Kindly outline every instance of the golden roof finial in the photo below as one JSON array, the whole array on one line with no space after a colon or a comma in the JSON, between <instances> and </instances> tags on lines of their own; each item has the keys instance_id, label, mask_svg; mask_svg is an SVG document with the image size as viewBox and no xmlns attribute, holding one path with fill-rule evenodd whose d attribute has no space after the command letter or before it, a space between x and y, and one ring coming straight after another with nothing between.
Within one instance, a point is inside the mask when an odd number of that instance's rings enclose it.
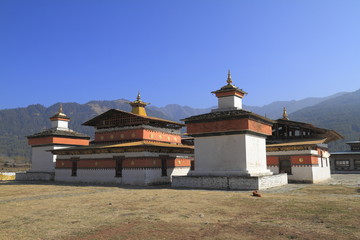
<instances>
[{"instance_id":1,"label":"golden roof finial","mask_svg":"<svg viewBox=\"0 0 360 240\"><path fill-rule=\"evenodd\" d=\"M137 101L141 101L141 98L140 91L138 91L137 100Z\"/></svg>"},{"instance_id":2,"label":"golden roof finial","mask_svg":"<svg viewBox=\"0 0 360 240\"><path fill-rule=\"evenodd\" d=\"M232 84L231 73L229 68L228 73L227 81L228 85L231 85Z\"/></svg>"},{"instance_id":3,"label":"golden roof finial","mask_svg":"<svg viewBox=\"0 0 360 240\"><path fill-rule=\"evenodd\" d=\"M128 103L132 106L132 110L131 112L139 115L146 116L147 116L145 108L146 105L149 105L149 103L146 103L141 100L140 90L138 93L137 97L135 101Z\"/></svg>"},{"instance_id":4,"label":"golden roof finial","mask_svg":"<svg viewBox=\"0 0 360 240\"><path fill-rule=\"evenodd\" d=\"M69 119L66 114L63 113L63 107L61 102L59 108L59 109L57 113L51 117L50 118L50 119L61 118L65 118Z\"/></svg>"},{"instance_id":5,"label":"golden roof finial","mask_svg":"<svg viewBox=\"0 0 360 240\"><path fill-rule=\"evenodd\" d=\"M58 113L63 113L63 109L62 104L61 102L60 105Z\"/></svg>"},{"instance_id":6,"label":"golden roof finial","mask_svg":"<svg viewBox=\"0 0 360 240\"><path fill-rule=\"evenodd\" d=\"M281 119L285 120L289 120L288 115L286 109L286 107L284 107L283 110L283 118Z\"/></svg>"}]
</instances>

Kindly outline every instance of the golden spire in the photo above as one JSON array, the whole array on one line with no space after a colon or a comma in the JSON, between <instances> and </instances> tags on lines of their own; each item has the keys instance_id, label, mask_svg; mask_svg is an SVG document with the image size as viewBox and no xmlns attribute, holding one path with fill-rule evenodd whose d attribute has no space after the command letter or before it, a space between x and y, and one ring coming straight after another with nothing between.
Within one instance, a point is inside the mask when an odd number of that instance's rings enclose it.
<instances>
[{"instance_id":1,"label":"golden spire","mask_svg":"<svg viewBox=\"0 0 360 240\"><path fill-rule=\"evenodd\" d=\"M58 113L62 113L63 112L62 103L60 103L60 105Z\"/></svg>"},{"instance_id":2,"label":"golden spire","mask_svg":"<svg viewBox=\"0 0 360 240\"><path fill-rule=\"evenodd\" d=\"M231 76L230 69L228 70L228 74L227 81L228 85L232 85L232 81Z\"/></svg>"},{"instance_id":3,"label":"golden spire","mask_svg":"<svg viewBox=\"0 0 360 240\"><path fill-rule=\"evenodd\" d=\"M59 109L57 113L51 117L50 118L50 119L61 118L69 119L66 114L63 113L63 107L61 102L59 108Z\"/></svg>"},{"instance_id":4,"label":"golden spire","mask_svg":"<svg viewBox=\"0 0 360 240\"><path fill-rule=\"evenodd\" d=\"M286 107L284 107L283 110L283 118L281 119L285 120L289 120L288 115L286 109Z\"/></svg>"},{"instance_id":5,"label":"golden spire","mask_svg":"<svg viewBox=\"0 0 360 240\"><path fill-rule=\"evenodd\" d=\"M144 116L147 116L146 109L145 111L145 106L149 105L151 103L146 103L141 100L140 90L138 93L137 97L135 101L129 103L132 107L132 113Z\"/></svg>"},{"instance_id":6,"label":"golden spire","mask_svg":"<svg viewBox=\"0 0 360 240\"><path fill-rule=\"evenodd\" d=\"M140 91L138 91L137 100L137 101L141 101L141 98Z\"/></svg>"}]
</instances>

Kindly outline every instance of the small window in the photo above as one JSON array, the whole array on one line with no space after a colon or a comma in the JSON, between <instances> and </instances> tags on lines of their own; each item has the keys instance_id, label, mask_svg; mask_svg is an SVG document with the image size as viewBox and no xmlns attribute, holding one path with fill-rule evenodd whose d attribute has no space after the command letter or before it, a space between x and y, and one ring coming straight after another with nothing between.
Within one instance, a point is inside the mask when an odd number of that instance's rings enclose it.
<instances>
[{"instance_id":1,"label":"small window","mask_svg":"<svg viewBox=\"0 0 360 240\"><path fill-rule=\"evenodd\" d=\"M321 158L321 166L323 169L324 165L323 167L323 162L324 158L322 156Z\"/></svg>"},{"instance_id":2,"label":"small window","mask_svg":"<svg viewBox=\"0 0 360 240\"><path fill-rule=\"evenodd\" d=\"M360 170L360 159L356 159L358 160L354 160L354 167L356 170Z\"/></svg>"},{"instance_id":3,"label":"small window","mask_svg":"<svg viewBox=\"0 0 360 240\"><path fill-rule=\"evenodd\" d=\"M194 171L195 169L195 161L193 160L191 160L191 166L190 170Z\"/></svg>"},{"instance_id":4,"label":"small window","mask_svg":"<svg viewBox=\"0 0 360 240\"><path fill-rule=\"evenodd\" d=\"M336 162L336 166L341 167L350 167L350 161L348 160L337 160Z\"/></svg>"},{"instance_id":5,"label":"small window","mask_svg":"<svg viewBox=\"0 0 360 240\"><path fill-rule=\"evenodd\" d=\"M346 170L350 168L350 161L348 160L336 160L335 163L335 168L339 170Z\"/></svg>"},{"instance_id":6,"label":"small window","mask_svg":"<svg viewBox=\"0 0 360 240\"><path fill-rule=\"evenodd\" d=\"M72 167L71 176L77 176L77 167L78 159L72 159Z\"/></svg>"},{"instance_id":7,"label":"small window","mask_svg":"<svg viewBox=\"0 0 360 240\"><path fill-rule=\"evenodd\" d=\"M166 158L162 158L161 161L161 170L162 176L167 176L167 160Z\"/></svg>"},{"instance_id":8,"label":"small window","mask_svg":"<svg viewBox=\"0 0 360 240\"><path fill-rule=\"evenodd\" d=\"M116 157L115 160L115 177L122 177L123 163L123 159L125 158L121 157Z\"/></svg>"}]
</instances>

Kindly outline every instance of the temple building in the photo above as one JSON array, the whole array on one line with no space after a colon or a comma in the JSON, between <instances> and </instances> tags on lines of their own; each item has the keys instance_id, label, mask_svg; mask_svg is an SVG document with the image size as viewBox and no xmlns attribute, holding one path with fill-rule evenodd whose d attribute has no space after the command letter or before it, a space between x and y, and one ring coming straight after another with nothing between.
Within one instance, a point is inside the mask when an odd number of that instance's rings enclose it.
<instances>
[{"instance_id":1,"label":"temple building","mask_svg":"<svg viewBox=\"0 0 360 240\"><path fill-rule=\"evenodd\" d=\"M316 127L311 124L293 121L289 120L286 110L284 107L283 118L276 120L272 128L272 135L268 137L266 146L267 156L267 164L269 169L275 173L287 173L289 181L294 182L301 182L316 183L331 179L330 170L330 163L327 143L344 138L335 131Z\"/></svg>"},{"instance_id":2,"label":"temple building","mask_svg":"<svg viewBox=\"0 0 360 240\"><path fill-rule=\"evenodd\" d=\"M334 173L360 173L360 139L357 141L353 141L345 143L350 146L350 151L336 152L332 152L331 155L330 159L331 165L331 172Z\"/></svg>"},{"instance_id":3,"label":"temple building","mask_svg":"<svg viewBox=\"0 0 360 240\"><path fill-rule=\"evenodd\" d=\"M195 163L194 170L184 177L173 177L172 187L204 188L217 189L263 189L287 184L287 175L283 173L275 175L267 169L266 158L266 137L272 135L272 129L273 121L269 119L242 109L242 99L247 93L232 84L231 74L229 70L227 80L227 84L218 90L212 92L218 99L218 108L209 113L194 116L184 119L187 129L187 135L194 137L195 157Z\"/></svg>"},{"instance_id":4,"label":"temple building","mask_svg":"<svg viewBox=\"0 0 360 240\"><path fill-rule=\"evenodd\" d=\"M65 149L54 150L51 152L57 156L55 170L55 181L61 181L107 183L112 183L136 185L148 185L169 183L173 176L185 175L189 172L194 151L193 146L182 145L180 130L184 124L148 116L147 116L145 107L148 103L143 102L138 94L137 99L129 104L132 106L132 113L114 109L112 109L84 123L85 126L91 126L95 128L95 138L89 146L74 147Z\"/></svg>"},{"instance_id":5,"label":"temple building","mask_svg":"<svg viewBox=\"0 0 360 240\"><path fill-rule=\"evenodd\" d=\"M70 119L67 115L63 113L62 106L60 103L60 109L56 114L50 117L51 124L51 128L27 137L28 139L28 144L32 146L31 169L25 173L17 173L16 178L18 180L42 180L47 181L54 180L56 158L57 156L52 154L50 151L65 148L79 146L88 146L90 137L69 129L68 124Z\"/></svg>"}]
</instances>

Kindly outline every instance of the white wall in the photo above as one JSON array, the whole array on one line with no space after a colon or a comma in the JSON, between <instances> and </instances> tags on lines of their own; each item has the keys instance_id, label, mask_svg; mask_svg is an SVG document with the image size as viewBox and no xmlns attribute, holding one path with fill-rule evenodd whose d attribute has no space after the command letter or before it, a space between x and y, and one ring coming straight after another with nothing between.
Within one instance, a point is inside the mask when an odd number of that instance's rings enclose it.
<instances>
[{"instance_id":1,"label":"white wall","mask_svg":"<svg viewBox=\"0 0 360 240\"><path fill-rule=\"evenodd\" d=\"M77 172L77 176L71 176L71 169L56 169L55 172L55 181L77 182L83 182L104 183L121 183L122 179L123 178L115 177L115 169L78 169Z\"/></svg>"},{"instance_id":2,"label":"white wall","mask_svg":"<svg viewBox=\"0 0 360 240\"><path fill-rule=\"evenodd\" d=\"M146 185L161 184L170 183L171 179L173 175L181 176L185 176L189 171L191 167L177 167L175 168L169 168L167 172L167 176L162 176L161 168L143 168L123 169L122 173L122 177L115 177L115 169L77 169L77 176L71 176L71 169L55 169L55 181L78 182L101 183L113 183L117 184L138 185Z\"/></svg>"},{"instance_id":3,"label":"white wall","mask_svg":"<svg viewBox=\"0 0 360 240\"><path fill-rule=\"evenodd\" d=\"M39 147L32 147L32 160L31 171L39 171L50 172L54 171L55 167L55 156L50 152L46 152L49 150L53 150L53 146L43 146Z\"/></svg>"},{"instance_id":4,"label":"white wall","mask_svg":"<svg viewBox=\"0 0 360 240\"><path fill-rule=\"evenodd\" d=\"M318 161L319 163L317 167L313 167L312 172L313 170L313 182L316 183L328 180L331 178L331 169L329 161L330 161L329 158L323 158L323 167L321 167L321 158L319 158Z\"/></svg>"},{"instance_id":5,"label":"white wall","mask_svg":"<svg viewBox=\"0 0 360 240\"><path fill-rule=\"evenodd\" d=\"M53 145L51 146L33 146L32 149L32 154L31 161L32 163L30 171L33 172L54 172L55 169L56 155L54 155L48 150L53 150L57 149L66 148L70 146L58 145Z\"/></svg>"},{"instance_id":6,"label":"white wall","mask_svg":"<svg viewBox=\"0 0 360 240\"><path fill-rule=\"evenodd\" d=\"M246 135L246 165L247 171L253 175L271 174L269 173L271 172L267 169L266 152L266 141L265 137L256 136L252 135Z\"/></svg>"},{"instance_id":7,"label":"white wall","mask_svg":"<svg viewBox=\"0 0 360 240\"><path fill-rule=\"evenodd\" d=\"M64 130L68 130L68 121L65 121L57 120L55 121L51 121L51 124L52 128L63 128Z\"/></svg>"},{"instance_id":8,"label":"white wall","mask_svg":"<svg viewBox=\"0 0 360 240\"><path fill-rule=\"evenodd\" d=\"M292 174L287 176L290 181L302 181L306 182L317 183L325 181L330 179L331 178L331 174L329 158L325 158L325 156L322 160L320 156L318 159L318 164L312 165L292 165L291 168ZM279 167L277 166L269 166L268 169L275 173L279 173ZM287 156L288 152L289 151L280 152L282 153L282 155L286 154ZM279 154L272 154L275 155L280 155L278 151L277 153ZM321 161L323 161L323 164L321 164ZM300 152L304 152L302 151L297 151ZM323 155L327 156L326 154ZM270 155L269 152L268 155Z\"/></svg>"},{"instance_id":9,"label":"white wall","mask_svg":"<svg viewBox=\"0 0 360 240\"><path fill-rule=\"evenodd\" d=\"M174 176L172 183L172 187L189 188L219 189L238 190L252 190L265 189L285 185L288 183L286 174L279 174L277 175L273 175L253 177L235 176L232 177L230 176Z\"/></svg>"},{"instance_id":10,"label":"white wall","mask_svg":"<svg viewBox=\"0 0 360 240\"><path fill-rule=\"evenodd\" d=\"M218 100L218 107L219 109L234 108L242 109L242 98L241 98L237 96L229 96L225 97L219 97Z\"/></svg>"},{"instance_id":11,"label":"white wall","mask_svg":"<svg viewBox=\"0 0 360 240\"><path fill-rule=\"evenodd\" d=\"M291 168L292 174L287 176L290 181L298 181L313 182L313 172L312 170L313 166L309 165L293 165Z\"/></svg>"},{"instance_id":12,"label":"white wall","mask_svg":"<svg viewBox=\"0 0 360 240\"><path fill-rule=\"evenodd\" d=\"M238 134L236 135L228 135L205 137L199 137L195 138L195 170L190 174L195 175L252 175L266 175L272 173L267 169L266 160L266 156L265 137L262 137L245 134Z\"/></svg>"}]
</instances>

